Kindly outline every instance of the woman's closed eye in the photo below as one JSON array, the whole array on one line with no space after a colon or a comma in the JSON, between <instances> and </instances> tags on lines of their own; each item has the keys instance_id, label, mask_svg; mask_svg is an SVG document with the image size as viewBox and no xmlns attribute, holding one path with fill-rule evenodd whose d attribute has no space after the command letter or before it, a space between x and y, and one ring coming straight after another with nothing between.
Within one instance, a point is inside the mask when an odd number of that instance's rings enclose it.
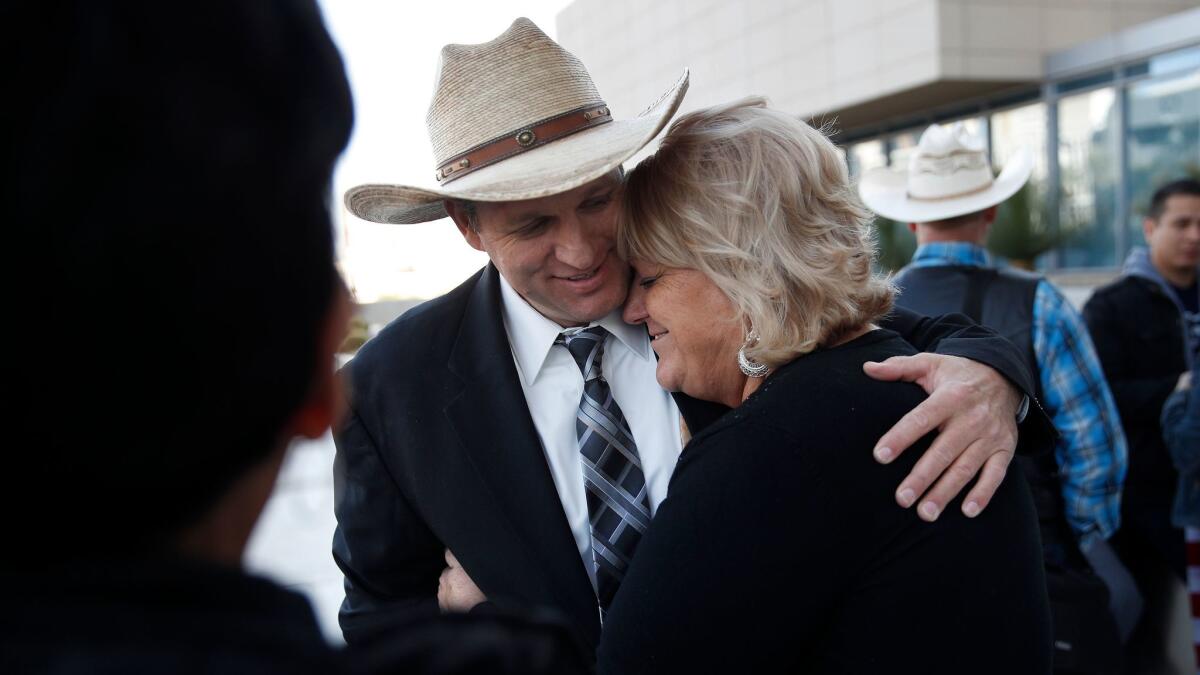
<instances>
[{"instance_id":1,"label":"woman's closed eye","mask_svg":"<svg viewBox=\"0 0 1200 675\"><path fill-rule=\"evenodd\" d=\"M644 277L638 280L638 284L644 289L647 289L653 285L656 281L662 277L661 271L660 273L651 277Z\"/></svg>"}]
</instances>

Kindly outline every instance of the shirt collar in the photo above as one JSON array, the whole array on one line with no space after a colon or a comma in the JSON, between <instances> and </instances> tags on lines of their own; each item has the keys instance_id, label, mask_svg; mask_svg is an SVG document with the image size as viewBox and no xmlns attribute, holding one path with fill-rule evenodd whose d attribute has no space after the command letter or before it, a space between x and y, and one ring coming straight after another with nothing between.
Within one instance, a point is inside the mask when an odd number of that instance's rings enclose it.
<instances>
[{"instance_id":1,"label":"shirt collar","mask_svg":"<svg viewBox=\"0 0 1200 675\"><path fill-rule=\"evenodd\" d=\"M501 310L512 351L523 380L528 385L534 383L541 371L546 359L563 328L534 309L511 285L500 273ZM600 325L616 338L616 342L639 358L647 361L650 352L649 337L644 327L627 324L621 319L620 310L616 309L601 319L592 322L589 326Z\"/></svg>"},{"instance_id":2,"label":"shirt collar","mask_svg":"<svg viewBox=\"0 0 1200 675\"><path fill-rule=\"evenodd\" d=\"M918 247L913 257L913 267L919 267L945 265L965 265L981 267L991 266L991 257L983 247L967 242L932 242Z\"/></svg>"}]
</instances>

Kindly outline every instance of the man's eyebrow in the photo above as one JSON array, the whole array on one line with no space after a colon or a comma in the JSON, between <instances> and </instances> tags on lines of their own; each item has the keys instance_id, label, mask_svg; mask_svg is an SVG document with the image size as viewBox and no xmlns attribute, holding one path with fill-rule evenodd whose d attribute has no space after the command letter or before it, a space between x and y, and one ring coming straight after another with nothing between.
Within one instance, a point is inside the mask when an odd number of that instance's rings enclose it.
<instances>
[{"instance_id":1,"label":"man's eyebrow","mask_svg":"<svg viewBox=\"0 0 1200 675\"><path fill-rule=\"evenodd\" d=\"M550 217L546 214L536 210L528 210L530 211L518 212L507 219L510 225L524 225L532 222L538 219Z\"/></svg>"},{"instance_id":2,"label":"man's eyebrow","mask_svg":"<svg viewBox=\"0 0 1200 675\"><path fill-rule=\"evenodd\" d=\"M581 201L581 203L600 196L605 193L610 193L619 186L615 185L601 185L588 192Z\"/></svg>"},{"instance_id":3,"label":"man's eyebrow","mask_svg":"<svg viewBox=\"0 0 1200 675\"><path fill-rule=\"evenodd\" d=\"M507 219L509 223L514 225L527 223L540 218L551 217L547 214L535 210L518 212L511 216ZM616 190L620 185L616 184L598 186L586 193L579 203L582 203L602 195Z\"/></svg>"}]
</instances>

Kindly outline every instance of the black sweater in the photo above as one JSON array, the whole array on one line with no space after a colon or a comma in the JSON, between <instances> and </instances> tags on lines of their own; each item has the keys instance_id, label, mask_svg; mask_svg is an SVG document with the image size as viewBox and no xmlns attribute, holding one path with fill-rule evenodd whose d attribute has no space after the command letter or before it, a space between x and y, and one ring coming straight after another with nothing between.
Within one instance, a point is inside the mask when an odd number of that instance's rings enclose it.
<instances>
[{"instance_id":1,"label":"black sweater","mask_svg":"<svg viewBox=\"0 0 1200 675\"><path fill-rule=\"evenodd\" d=\"M361 675L401 673L412 675L538 673L558 675L589 672L584 653L572 642L566 626L495 610L489 615L393 615L384 638L349 651L332 648L321 634L312 609L304 597L263 578L204 561L165 556L71 563L30 573L0 569L0 581L5 587L5 611L0 616L0 673L52 673L62 675L173 673L226 675L286 673L290 675Z\"/></svg>"},{"instance_id":2,"label":"black sweater","mask_svg":"<svg viewBox=\"0 0 1200 675\"><path fill-rule=\"evenodd\" d=\"M1187 366L1182 318L1174 302L1159 285L1146 278L1127 275L1097 290L1084 306L1083 314L1117 406L1129 446L1129 465L1123 489L1122 510L1125 514L1147 508L1165 514L1172 505L1179 475L1166 451L1159 419L1164 405Z\"/></svg>"},{"instance_id":3,"label":"black sweater","mask_svg":"<svg viewBox=\"0 0 1200 675\"><path fill-rule=\"evenodd\" d=\"M862 373L862 362L914 353L911 347L890 331L877 330L840 346L806 355L778 369L742 404L694 438L682 454L668 491L606 618L598 658L601 673L803 672L1042 673L1051 670L1051 638L1036 520L1026 484L1015 472L1009 475L984 513L972 521L961 515L959 497L933 525L894 504L892 493L928 446L930 436L885 467L872 459L873 444L891 425L925 396L918 386L873 381Z\"/></svg>"}]
</instances>

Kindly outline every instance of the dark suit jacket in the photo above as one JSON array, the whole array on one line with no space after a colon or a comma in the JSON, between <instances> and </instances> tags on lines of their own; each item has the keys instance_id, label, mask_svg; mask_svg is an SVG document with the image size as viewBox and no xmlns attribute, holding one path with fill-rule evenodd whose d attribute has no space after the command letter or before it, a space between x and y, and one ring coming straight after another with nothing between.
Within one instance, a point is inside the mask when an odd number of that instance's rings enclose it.
<instances>
[{"instance_id":1,"label":"dark suit jacket","mask_svg":"<svg viewBox=\"0 0 1200 675\"><path fill-rule=\"evenodd\" d=\"M423 607L436 612L436 591L446 548L450 548L485 595L495 604L545 607L562 614L588 648L597 645L600 628L596 600L552 480L534 424L527 409L502 320L498 273L490 264L453 291L407 312L366 344L348 366L352 411L335 437L338 449L335 465L336 529L332 553L346 577L346 594L339 618L348 643L370 639L396 610ZM996 367L1027 393L1034 389L1020 353L1001 337L958 316L932 320L901 310L886 323L917 347L972 358ZM726 411L720 406L675 396L691 430L697 432ZM1041 434L1054 433L1045 416L1035 411L1025 425Z\"/></svg>"},{"instance_id":2,"label":"dark suit jacket","mask_svg":"<svg viewBox=\"0 0 1200 675\"><path fill-rule=\"evenodd\" d=\"M1181 375L1188 368L1183 320L1175 303L1159 285L1146 278L1126 275L1096 290L1084 306L1083 313L1104 372L1112 391L1129 445L1129 465L1122 496L1122 512L1127 513L1147 507L1165 518L1176 490L1178 474L1166 451L1160 423L1161 410Z\"/></svg>"}]
</instances>

